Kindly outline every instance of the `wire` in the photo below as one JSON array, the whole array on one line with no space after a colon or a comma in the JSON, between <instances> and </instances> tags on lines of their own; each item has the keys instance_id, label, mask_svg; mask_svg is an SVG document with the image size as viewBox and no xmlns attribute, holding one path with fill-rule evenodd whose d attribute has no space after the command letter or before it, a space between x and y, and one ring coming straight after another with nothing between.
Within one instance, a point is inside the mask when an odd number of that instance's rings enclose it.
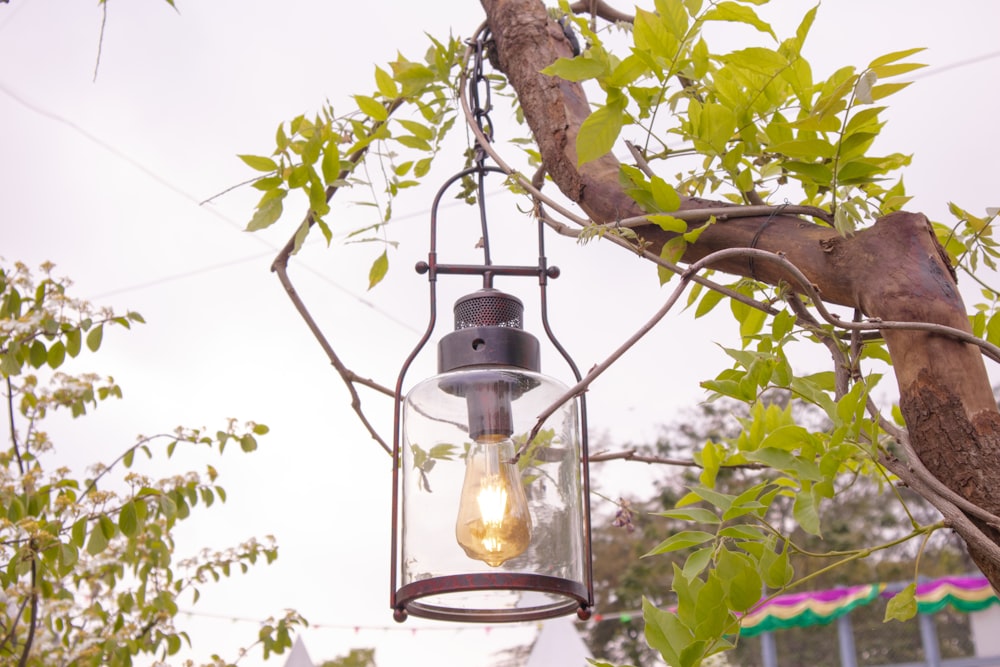
<instances>
[{"instance_id":1,"label":"wire","mask_svg":"<svg viewBox=\"0 0 1000 667\"><path fill-rule=\"evenodd\" d=\"M52 121L66 126L147 176L160 185L234 227L242 231L243 225L210 205L202 205L202 201L184 190L115 146L88 131L71 120L27 100L0 81L0 91L30 111ZM254 240L268 248L269 252L199 268L106 292L91 298L95 299L143 289L248 262L276 253L278 248L259 235L253 235ZM407 322L401 320L307 264L300 261L302 267L323 281L389 320L415 333L421 332ZM396 217L400 220L426 214L426 212L416 212ZM346 232L341 238L348 237Z\"/></svg>"},{"instance_id":2,"label":"wire","mask_svg":"<svg viewBox=\"0 0 1000 667\"><path fill-rule=\"evenodd\" d=\"M951 70L958 69L968 66L995 59L1000 57L1000 50L988 53L936 67L929 68L921 72L915 73L911 78L915 80L918 79L931 77Z\"/></svg>"},{"instance_id":3,"label":"wire","mask_svg":"<svg viewBox=\"0 0 1000 667\"><path fill-rule=\"evenodd\" d=\"M354 633L367 632L404 632L412 634L427 631L459 633L473 631L484 632L488 634L496 630L517 630L521 631L533 627L538 627L539 621L519 623L506 623L494 625L486 625L479 623L461 624L455 623L444 625L439 624L423 626L407 626L402 624L384 625L360 625L337 623L318 623L309 621L308 630L317 630L349 631ZM179 610L180 613L192 618L212 619L237 623L252 623L258 625L274 622L270 619L264 619L226 614L220 614L190 610Z\"/></svg>"},{"instance_id":4,"label":"wire","mask_svg":"<svg viewBox=\"0 0 1000 667\"><path fill-rule=\"evenodd\" d=\"M0 32L2 32L9 27L15 17L26 5L30 4L30 0L21 0L17 5L10 9L4 11L8 11L2 22L0 22Z\"/></svg>"}]
</instances>

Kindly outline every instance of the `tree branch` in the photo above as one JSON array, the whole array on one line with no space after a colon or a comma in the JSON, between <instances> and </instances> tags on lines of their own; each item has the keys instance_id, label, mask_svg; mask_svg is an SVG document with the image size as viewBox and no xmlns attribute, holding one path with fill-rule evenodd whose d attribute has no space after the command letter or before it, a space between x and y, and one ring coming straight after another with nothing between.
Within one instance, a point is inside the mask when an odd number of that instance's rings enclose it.
<instances>
[{"instance_id":1,"label":"tree branch","mask_svg":"<svg viewBox=\"0 0 1000 667\"><path fill-rule=\"evenodd\" d=\"M900 406L908 425L913 447L932 474L949 488L994 516L1000 512L1000 500L990 474L1000 463L1000 418L980 349L997 359L997 351L965 338L972 331L949 264L925 216L901 211L884 217L847 239L829 227L814 225L788 215L732 219L704 228L696 242L688 244L682 261L692 265L724 248L757 248L783 256L806 274L808 284L827 302L858 310L871 320L857 326L880 328L890 353L900 393ZM550 19L539 0L481 0L495 44L499 68L506 74L538 146L545 169L562 192L598 224L645 215L619 183L620 162L610 153L580 166L575 146L579 129L592 110L582 85L541 73L560 57L572 57L572 51L560 26ZM712 265L719 270L772 284L799 284L785 264L771 261L755 272L749 262L753 255L734 254ZM993 548L970 541L970 554L995 586L1000 587L1000 562ZM676 236L651 225L641 229L644 256L657 256L664 245ZM680 211L719 207L721 203L690 197L682 200ZM1000 531L984 526L992 545L1000 544Z\"/></svg>"},{"instance_id":2,"label":"tree branch","mask_svg":"<svg viewBox=\"0 0 1000 667\"><path fill-rule=\"evenodd\" d=\"M372 380L358 375L352 371L343 363L314 319L295 289L288 274L288 264L296 246L297 230L278 254L272 263L271 270L276 273L290 300L324 351L346 386L351 397L351 406L371 436L388 454L392 455L392 449L378 433L365 414L355 384L360 384L390 397L395 396L394 391ZM368 145L353 152L347 159L348 166L341 169L337 181L344 181L368 153ZM385 107L389 116L402 104L402 99L398 98ZM340 187L331 185L326 188L325 196L328 203L338 191ZM315 222L311 210L306 216L300 226L311 227ZM388 120L375 123L371 132L376 130Z\"/></svg>"}]
</instances>

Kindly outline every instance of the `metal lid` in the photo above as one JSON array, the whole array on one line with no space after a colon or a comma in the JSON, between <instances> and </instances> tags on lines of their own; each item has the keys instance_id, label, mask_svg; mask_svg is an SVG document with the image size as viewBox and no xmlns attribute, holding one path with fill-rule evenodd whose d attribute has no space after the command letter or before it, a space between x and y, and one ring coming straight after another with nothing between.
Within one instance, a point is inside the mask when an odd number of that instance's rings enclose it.
<instances>
[{"instance_id":1,"label":"metal lid","mask_svg":"<svg viewBox=\"0 0 1000 667\"><path fill-rule=\"evenodd\" d=\"M523 329L523 304L520 300L513 296L493 288L484 288L460 298L454 304L455 330L484 326L490 326L519 329Z\"/></svg>"}]
</instances>

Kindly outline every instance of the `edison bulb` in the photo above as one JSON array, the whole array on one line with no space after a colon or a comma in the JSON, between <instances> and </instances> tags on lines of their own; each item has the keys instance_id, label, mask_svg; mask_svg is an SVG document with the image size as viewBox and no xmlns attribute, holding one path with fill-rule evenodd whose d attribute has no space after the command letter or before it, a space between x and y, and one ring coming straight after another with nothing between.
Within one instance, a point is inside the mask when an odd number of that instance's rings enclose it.
<instances>
[{"instance_id":1,"label":"edison bulb","mask_svg":"<svg viewBox=\"0 0 1000 667\"><path fill-rule=\"evenodd\" d=\"M456 524L456 537L459 544L470 558L483 561L495 568L524 552L530 543L532 528L527 500L516 463L512 462L515 451L511 438L495 435L480 437L471 447L466 460L466 468Z\"/></svg>"}]
</instances>

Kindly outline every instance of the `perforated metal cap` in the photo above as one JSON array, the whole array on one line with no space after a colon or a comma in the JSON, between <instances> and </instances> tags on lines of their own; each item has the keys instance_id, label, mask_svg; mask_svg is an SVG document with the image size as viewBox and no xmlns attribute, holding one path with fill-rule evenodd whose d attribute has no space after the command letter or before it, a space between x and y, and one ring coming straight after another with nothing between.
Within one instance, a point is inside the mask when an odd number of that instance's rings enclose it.
<instances>
[{"instance_id":1,"label":"perforated metal cap","mask_svg":"<svg viewBox=\"0 0 1000 667\"><path fill-rule=\"evenodd\" d=\"M460 368L495 366L515 367L538 372L539 368L539 345L537 339L523 329L523 303L513 296L492 288L484 288L458 299L454 306L455 330L444 336L439 343L438 372L446 372Z\"/></svg>"},{"instance_id":2,"label":"perforated metal cap","mask_svg":"<svg viewBox=\"0 0 1000 667\"><path fill-rule=\"evenodd\" d=\"M524 307L522 302L513 296L492 288L484 288L478 291L462 297L456 301L454 306L455 330L485 326L493 326L523 329L523 317Z\"/></svg>"}]
</instances>

